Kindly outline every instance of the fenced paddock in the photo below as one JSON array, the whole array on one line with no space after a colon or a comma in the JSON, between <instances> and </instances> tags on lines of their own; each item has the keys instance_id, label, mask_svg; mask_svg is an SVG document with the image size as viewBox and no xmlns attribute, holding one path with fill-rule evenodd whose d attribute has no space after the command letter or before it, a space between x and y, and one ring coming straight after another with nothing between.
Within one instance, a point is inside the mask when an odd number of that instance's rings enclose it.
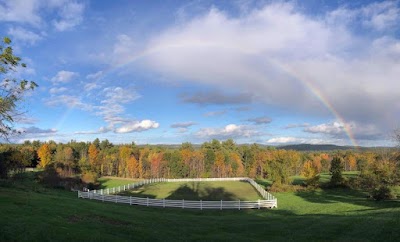
<instances>
[{"instance_id":1,"label":"fenced paddock","mask_svg":"<svg viewBox=\"0 0 400 242\"><path fill-rule=\"evenodd\" d=\"M198 209L221 209L219 210L228 209L249 209L272 208L277 208L277 200L273 195L269 193L253 180L253 179L245 177L238 177L236 178L196 178L174 179L159 178L153 179L149 179L134 183L111 188L96 190L78 191L78 198L91 199L97 200L105 202L122 203L133 205L160 207ZM202 182L205 181L244 181L250 183L257 191L263 199L260 199L256 201L223 201L225 200L217 201L206 201L180 200L158 199L113 195L113 194L132 189L153 183L164 182Z\"/></svg>"}]
</instances>

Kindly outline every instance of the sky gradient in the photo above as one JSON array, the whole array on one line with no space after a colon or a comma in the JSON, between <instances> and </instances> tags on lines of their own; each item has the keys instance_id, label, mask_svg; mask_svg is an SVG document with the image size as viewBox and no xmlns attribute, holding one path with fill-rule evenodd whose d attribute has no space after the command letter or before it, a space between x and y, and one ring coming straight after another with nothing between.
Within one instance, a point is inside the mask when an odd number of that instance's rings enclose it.
<instances>
[{"instance_id":1,"label":"sky gradient","mask_svg":"<svg viewBox=\"0 0 400 242\"><path fill-rule=\"evenodd\" d=\"M399 128L400 112L400 5L398 1L185 1L128 1L0 0L0 36L9 36L16 53L29 67L14 74L18 77L36 81L40 86L28 95L18 106L27 113L19 118L15 126L23 134L11 138L12 143L26 140L91 141L98 137L115 143L162 144L175 144L185 142L200 143L214 139L233 139L238 143L257 143L271 145L302 143L373 146L393 146L390 136L394 129Z\"/></svg>"}]
</instances>

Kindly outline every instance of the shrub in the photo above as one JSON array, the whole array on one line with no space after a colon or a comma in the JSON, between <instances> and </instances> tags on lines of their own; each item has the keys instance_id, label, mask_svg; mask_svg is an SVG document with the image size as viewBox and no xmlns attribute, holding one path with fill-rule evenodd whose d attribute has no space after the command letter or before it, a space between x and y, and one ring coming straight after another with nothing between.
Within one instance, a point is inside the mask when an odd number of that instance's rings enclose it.
<instances>
[{"instance_id":1,"label":"shrub","mask_svg":"<svg viewBox=\"0 0 400 242\"><path fill-rule=\"evenodd\" d=\"M307 189L303 186L297 185L291 185L278 183L274 182L269 188L268 190L271 192L293 192L305 190Z\"/></svg>"},{"instance_id":2,"label":"shrub","mask_svg":"<svg viewBox=\"0 0 400 242\"><path fill-rule=\"evenodd\" d=\"M39 174L39 181L45 185L51 187L60 187L61 185L60 186L61 179L54 166L53 165L49 165L45 167L44 171Z\"/></svg>"},{"instance_id":3,"label":"shrub","mask_svg":"<svg viewBox=\"0 0 400 242\"><path fill-rule=\"evenodd\" d=\"M81 179L84 184L86 184L87 188L92 190L93 189L95 188L97 182L97 178L98 178L96 173L88 171L89 172L86 172L81 175Z\"/></svg>"},{"instance_id":4,"label":"shrub","mask_svg":"<svg viewBox=\"0 0 400 242\"><path fill-rule=\"evenodd\" d=\"M396 196L390 188L391 187L385 186L381 186L378 188L374 189L371 193L372 198L378 201L382 200L395 199L396 197Z\"/></svg>"}]
</instances>

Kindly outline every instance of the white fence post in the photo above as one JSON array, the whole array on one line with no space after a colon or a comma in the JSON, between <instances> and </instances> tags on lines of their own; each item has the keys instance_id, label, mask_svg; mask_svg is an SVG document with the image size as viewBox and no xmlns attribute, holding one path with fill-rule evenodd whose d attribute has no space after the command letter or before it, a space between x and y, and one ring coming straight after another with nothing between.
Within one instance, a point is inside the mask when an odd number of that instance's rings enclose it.
<instances>
[{"instance_id":1,"label":"white fence post","mask_svg":"<svg viewBox=\"0 0 400 242\"><path fill-rule=\"evenodd\" d=\"M241 205L240 199L239 201L239 210L242 208L240 207Z\"/></svg>"},{"instance_id":2,"label":"white fence post","mask_svg":"<svg viewBox=\"0 0 400 242\"><path fill-rule=\"evenodd\" d=\"M149 199L148 196L146 202L147 200L147 206L149 206Z\"/></svg>"},{"instance_id":3,"label":"white fence post","mask_svg":"<svg viewBox=\"0 0 400 242\"><path fill-rule=\"evenodd\" d=\"M184 206L184 199L182 199L182 209L186 208Z\"/></svg>"},{"instance_id":4,"label":"white fence post","mask_svg":"<svg viewBox=\"0 0 400 242\"><path fill-rule=\"evenodd\" d=\"M222 199L220 205L220 210L222 210Z\"/></svg>"},{"instance_id":5,"label":"white fence post","mask_svg":"<svg viewBox=\"0 0 400 242\"><path fill-rule=\"evenodd\" d=\"M200 200L200 208L202 211L202 200Z\"/></svg>"},{"instance_id":6,"label":"white fence post","mask_svg":"<svg viewBox=\"0 0 400 242\"><path fill-rule=\"evenodd\" d=\"M118 203L118 195L115 195L115 203Z\"/></svg>"}]
</instances>

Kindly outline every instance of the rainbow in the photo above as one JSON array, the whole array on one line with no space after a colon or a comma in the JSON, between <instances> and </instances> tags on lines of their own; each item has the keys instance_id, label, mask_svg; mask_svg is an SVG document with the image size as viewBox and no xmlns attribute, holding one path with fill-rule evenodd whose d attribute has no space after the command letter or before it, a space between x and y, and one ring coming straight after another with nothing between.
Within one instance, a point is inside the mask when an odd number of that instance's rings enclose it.
<instances>
[{"instance_id":1,"label":"rainbow","mask_svg":"<svg viewBox=\"0 0 400 242\"><path fill-rule=\"evenodd\" d=\"M353 146L357 147L359 146L353 134L350 126L335 108L332 104L327 97L324 96L322 92L309 78L303 77L298 73L288 66L276 61L269 59L268 62L281 70L295 80L296 80L306 87L321 103L324 106L333 114L337 121L343 124L344 130L350 141ZM141 52L131 56L129 59L117 65L111 66L103 70L103 73L95 80L100 80L104 78L114 72L131 64L141 58L157 52L166 48L177 48L184 47L184 44L177 44L175 45L170 45L158 46L155 48L146 49ZM62 125L66 118L71 112L74 107L69 107L66 111L59 123L56 125L59 127ZM190 46L193 47L193 45L200 47L206 47L211 46L216 47L215 45L208 43L196 42L194 43L190 43ZM236 51L245 52L249 52L235 46L224 46L225 49L230 48Z\"/></svg>"},{"instance_id":2,"label":"rainbow","mask_svg":"<svg viewBox=\"0 0 400 242\"><path fill-rule=\"evenodd\" d=\"M317 98L335 117L343 126L344 130L350 141L353 146L357 147L359 146L357 141L355 138L350 126L340 114L334 107L327 97L324 96L321 90L319 90L316 86L311 80L312 79L302 77L302 76L289 67L283 64L281 64L275 61L270 60L270 63L274 64L277 68L278 67L286 73L296 80L297 80L302 84L316 96Z\"/></svg>"}]
</instances>

